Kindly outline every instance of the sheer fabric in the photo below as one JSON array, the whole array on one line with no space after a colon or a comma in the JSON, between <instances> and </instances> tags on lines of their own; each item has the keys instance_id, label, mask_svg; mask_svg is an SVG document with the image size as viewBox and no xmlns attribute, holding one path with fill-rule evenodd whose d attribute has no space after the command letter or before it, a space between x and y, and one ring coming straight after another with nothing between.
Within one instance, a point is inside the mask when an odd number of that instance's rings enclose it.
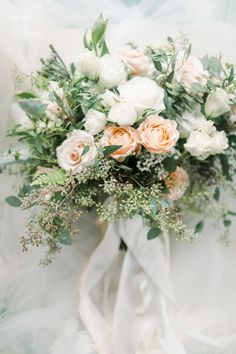
<instances>
[{"instance_id":1,"label":"sheer fabric","mask_svg":"<svg viewBox=\"0 0 236 354\"><path fill-rule=\"evenodd\" d=\"M40 57L48 54L48 44L54 43L67 63L75 59L82 46L82 37L84 29L89 26L101 12L107 17L111 18L108 35L108 42L111 47L116 47L128 40L133 40L142 45L146 43L162 43L166 35L177 35L179 31L184 32L193 43L193 53L200 56L206 53L222 53L227 60L236 61L234 46L236 33L234 1L205 1L179 0L171 1L148 0L127 2L115 0L90 1L86 0L42 0L37 2L28 0L2 0L0 6L1 14L0 29L3 34L0 38L0 138L1 152L7 144L3 138L11 122L11 102L14 94L15 78L15 65L22 72L29 73L38 68ZM18 241L23 232L27 215L8 207L3 201L4 197L12 193L11 186L19 180L0 175L1 210L0 215L0 354L21 354L25 353L38 354L44 353L57 354L95 354L96 346L78 315L78 278L85 268L87 260L97 245L101 237L100 231L92 219L81 223L81 236L72 248L65 247L54 263L46 269L38 266L43 250L35 250L22 255ZM235 264L236 242L234 238L236 223L232 228L232 245L226 248L218 242L219 232L209 223L201 239L197 244L179 243L170 237L169 275L176 301L175 308L175 324L181 346L187 354L236 354L236 345L234 334L236 330L236 285ZM142 276L144 270L135 265L131 249L125 262L136 269ZM123 256L119 256L111 270L119 275ZM98 284L93 295L101 302L102 284ZM153 305L165 309L158 298L156 302L152 299ZM111 280L113 272L106 274L106 285ZM206 338L217 338L217 343L209 343ZM104 313L109 317L109 305ZM196 338L200 333L204 333L204 337ZM124 318L124 334L127 330ZM117 353L121 353L117 341ZM141 284L145 277L140 277ZM111 291L111 299L115 296ZM170 338L169 345L173 344Z\"/></svg>"}]
</instances>

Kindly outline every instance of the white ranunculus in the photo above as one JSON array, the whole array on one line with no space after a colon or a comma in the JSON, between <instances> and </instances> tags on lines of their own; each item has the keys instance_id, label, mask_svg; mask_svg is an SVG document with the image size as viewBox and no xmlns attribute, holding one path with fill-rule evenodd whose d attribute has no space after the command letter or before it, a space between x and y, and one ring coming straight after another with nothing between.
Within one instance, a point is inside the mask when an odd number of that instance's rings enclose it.
<instances>
[{"instance_id":1,"label":"white ranunculus","mask_svg":"<svg viewBox=\"0 0 236 354\"><path fill-rule=\"evenodd\" d=\"M188 139L184 146L187 151L193 156L197 157L201 159L205 159L211 155L213 155L221 153L226 149L228 148L228 140L224 131L218 132L220 131L216 131L213 133L211 135L205 132L196 131L192 131L190 134Z\"/></svg>"},{"instance_id":2,"label":"white ranunculus","mask_svg":"<svg viewBox=\"0 0 236 354\"><path fill-rule=\"evenodd\" d=\"M125 66L121 59L114 55L109 54L105 54L100 60L101 68L99 83L99 86L103 88L112 88L117 86L125 82L127 78L127 74Z\"/></svg>"},{"instance_id":3,"label":"white ranunculus","mask_svg":"<svg viewBox=\"0 0 236 354\"><path fill-rule=\"evenodd\" d=\"M94 139L92 135L82 130L74 130L68 137L57 149L57 153L58 163L60 167L67 171L71 171L74 173L78 173L87 167L93 165L95 162L95 158L97 154L97 149L95 145ZM88 151L84 154L84 148L88 146L89 147Z\"/></svg>"},{"instance_id":4,"label":"white ranunculus","mask_svg":"<svg viewBox=\"0 0 236 354\"><path fill-rule=\"evenodd\" d=\"M214 154L219 154L223 152L223 151L229 147L228 139L225 132L223 131L217 131L212 135L213 143L212 149L214 152Z\"/></svg>"},{"instance_id":5,"label":"white ranunculus","mask_svg":"<svg viewBox=\"0 0 236 354\"><path fill-rule=\"evenodd\" d=\"M164 100L164 90L156 84L156 82L148 78L138 76L117 87L120 94L121 99L133 105L133 106L139 115L145 110L149 108L155 109L159 113L165 109Z\"/></svg>"},{"instance_id":6,"label":"white ranunculus","mask_svg":"<svg viewBox=\"0 0 236 354\"><path fill-rule=\"evenodd\" d=\"M78 56L78 68L80 72L91 80L97 80L99 77L101 69L100 59L98 58L94 52L87 49L84 52Z\"/></svg>"},{"instance_id":7,"label":"white ranunculus","mask_svg":"<svg viewBox=\"0 0 236 354\"><path fill-rule=\"evenodd\" d=\"M197 131L192 131L190 134L188 139L184 146L187 151L193 156L200 157L204 159L208 157L210 154L212 144L212 140L209 134Z\"/></svg>"},{"instance_id":8,"label":"white ranunculus","mask_svg":"<svg viewBox=\"0 0 236 354\"><path fill-rule=\"evenodd\" d=\"M119 96L110 90L106 89L104 93L101 95L100 96L102 105L106 107L111 107L115 104L120 102L121 101Z\"/></svg>"},{"instance_id":9,"label":"white ranunculus","mask_svg":"<svg viewBox=\"0 0 236 354\"><path fill-rule=\"evenodd\" d=\"M204 117L202 113L201 112L201 106L198 104L196 104L194 108L193 108L191 112L187 111L184 112L181 118L178 122L178 129L182 137L187 137L193 129L194 130L200 130L198 129L197 129L202 122L202 120Z\"/></svg>"},{"instance_id":10,"label":"white ranunculus","mask_svg":"<svg viewBox=\"0 0 236 354\"><path fill-rule=\"evenodd\" d=\"M212 121L208 121L204 116L200 116L196 117L190 113L186 112L183 117L183 121L179 124L178 129L180 132L182 137L188 137L191 132L193 131L197 131L202 132L208 134L210 134L216 131L216 129Z\"/></svg>"},{"instance_id":11,"label":"white ranunculus","mask_svg":"<svg viewBox=\"0 0 236 354\"><path fill-rule=\"evenodd\" d=\"M205 105L205 112L207 117L215 118L229 111L230 111L230 104L229 95L224 90L220 88L216 88L213 92L208 95Z\"/></svg>"},{"instance_id":12,"label":"white ranunculus","mask_svg":"<svg viewBox=\"0 0 236 354\"><path fill-rule=\"evenodd\" d=\"M92 135L98 134L98 133L102 131L106 124L107 118L106 120L106 115L102 112L98 111L94 109L91 109L86 113L85 118L85 122L84 126L86 130L87 131Z\"/></svg>"},{"instance_id":13,"label":"white ranunculus","mask_svg":"<svg viewBox=\"0 0 236 354\"><path fill-rule=\"evenodd\" d=\"M131 126L136 122L137 118L137 113L131 104L127 103L116 103L116 104L112 106L108 116L109 121L110 121L119 125L120 126Z\"/></svg>"},{"instance_id":14,"label":"white ranunculus","mask_svg":"<svg viewBox=\"0 0 236 354\"><path fill-rule=\"evenodd\" d=\"M197 83L202 85L203 86L206 84L207 80L208 73L205 71L201 62L199 59L192 56L189 56L187 60L185 62L184 56L184 52L180 52L177 58L176 64L175 79L181 83L186 89L187 91L191 91L192 84Z\"/></svg>"}]
</instances>

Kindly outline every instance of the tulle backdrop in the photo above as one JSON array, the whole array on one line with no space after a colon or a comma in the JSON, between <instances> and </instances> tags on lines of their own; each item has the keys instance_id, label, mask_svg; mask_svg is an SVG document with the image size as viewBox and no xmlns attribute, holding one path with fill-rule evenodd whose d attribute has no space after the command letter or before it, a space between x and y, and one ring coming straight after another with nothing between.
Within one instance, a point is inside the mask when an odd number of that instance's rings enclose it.
<instances>
[{"instance_id":1,"label":"tulle backdrop","mask_svg":"<svg viewBox=\"0 0 236 354\"><path fill-rule=\"evenodd\" d=\"M4 136L11 122L11 106L15 85L15 67L28 74L39 67L39 58L48 54L48 44L53 43L67 63L74 60L82 46L82 35L85 28L90 26L100 12L111 19L107 38L111 47L115 47L131 39L139 43L162 43L166 35L175 35L180 31L185 33L193 43L193 52L200 56L206 53L222 53L227 60L236 62L236 54L234 46L236 35L236 4L234 0L229 1L155 0L132 1L104 0L99 1L77 0L46 0L42 1L24 0L2 0L0 4L0 27L1 31L0 42L0 135L1 153L6 145ZM45 269L37 265L44 251L34 250L28 254L22 254L18 241L23 232L27 213L20 213L5 205L3 198L12 193L12 183L19 183L18 179L0 175L0 191L1 198L0 223L0 354L16 354L27 353L78 354L93 353L89 339L77 315L77 287L78 277L85 261L100 239L102 233L92 219L83 221L81 236L72 248L65 247L52 266ZM171 240L171 275L178 302L179 336L183 336L183 326L193 328L192 338L196 330L203 330L205 334L218 338L219 343L223 337L225 342L220 344L222 350L198 343L189 336L183 339L188 354L206 354L213 353L236 354L236 341L234 337L236 330L236 260L235 221L232 228L232 245L227 248L217 241L219 237L219 230L214 229L210 220L201 241L193 245L185 243L181 244Z\"/></svg>"}]
</instances>

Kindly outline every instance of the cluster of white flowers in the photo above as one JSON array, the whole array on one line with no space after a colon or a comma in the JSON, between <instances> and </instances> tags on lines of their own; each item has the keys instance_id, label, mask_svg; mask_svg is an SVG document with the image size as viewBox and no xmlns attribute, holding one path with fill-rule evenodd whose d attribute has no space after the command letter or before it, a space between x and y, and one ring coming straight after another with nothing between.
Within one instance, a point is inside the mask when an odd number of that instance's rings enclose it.
<instances>
[{"instance_id":1,"label":"cluster of white flowers","mask_svg":"<svg viewBox=\"0 0 236 354\"><path fill-rule=\"evenodd\" d=\"M78 68L79 72L87 77L92 80L98 80L98 85L102 88L112 88L119 85L119 84L124 83L127 79L128 74L124 63L117 55L113 54L105 54L102 58L98 58L94 52L87 49L78 57Z\"/></svg>"},{"instance_id":2,"label":"cluster of white flowers","mask_svg":"<svg viewBox=\"0 0 236 354\"><path fill-rule=\"evenodd\" d=\"M130 127L134 125L145 111L149 109L158 114L165 110L164 98L165 94L164 89L158 85L156 81L146 76L150 70L150 64L148 59L145 55L133 50L129 52L120 50L116 51L112 54L106 54L102 58L98 58L94 52L87 50L78 57L78 69L80 73L97 83L98 92L101 91L99 98L101 104L108 113L106 113L93 109L89 109L85 115L85 121L84 128L91 136L96 135L104 130L107 124L113 124L123 127ZM208 96L204 107L205 115L201 112L202 108L200 104L196 104L192 112L185 112L177 126L181 136L187 139L184 147L191 155L201 159L206 159L208 156L221 153L228 148L228 141L225 131L217 131L212 119L231 110L230 97L222 88L215 88ZM200 60L191 56L184 60L183 53L180 53L177 58L174 80L184 86L187 91L191 94L191 89L194 82L205 86L209 74L204 69ZM128 74L129 69L134 73L139 73L129 79ZM67 143L71 145L71 138ZM58 153L62 151L59 148ZM78 154L81 155L82 151Z\"/></svg>"},{"instance_id":3,"label":"cluster of white flowers","mask_svg":"<svg viewBox=\"0 0 236 354\"><path fill-rule=\"evenodd\" d=\"M152 109L159 113L165 109L164 100L164 90L160 87L151 79L143 77L135 77L130 80L118 86L119 95L107 89L105 93L101 94L101 103L110 110L106 118L104 113L91 109L85 114L85 128L90 134L94 135L102 131L108 121L116 124L120 126L132 126L137 120L140 114L141 114L147 109Z\"/></svg>"},{"instance_id":4,"label":"cluster of white flowers","mask_svg":"<svg viewBox=\"0 0 236 354\"><path fill-rule=\"evenodd\" d=\"M183 116L182 122L179 125L179 129L184 136L187 137L187 141L184 146L187 151L193 156L197 157L201 159L205 159L209 156L221 153L228 148L228 139L224 131L217 131L212 120L208 120L201 114L200 110L200 106L197 105L195 110L192 112L186 112Z\"/></svg>"},{"instance_id":5,"label":"cluster of white flowers","mask_svg":"<svg viewBox=\"0 0 236 354\"><path fill-rule=\"evenodd\" d=\"M107 121L123 126L131 126L136 122L139 115L143 113L146 109L153 109L158 113L165 109L164 102L164 90L156 84L157 83L147 77L143 77L146 73L150 71L152 67L149 58L140 52L133 49L120 49L111 54L107 54L100 58L97 57L94 52L87 50L78 57L78 69L80 73L86 76L90 79L98 81L98 88L104 91L100 97L102 105L110 110L107 117L102 113L90 108L85 117L85 129L93 135L102 131ZM128 73L127 69L140 74L128 81ZM117 86L118 93L111 92L111 89Z\"/></svg>"}]
</instances>

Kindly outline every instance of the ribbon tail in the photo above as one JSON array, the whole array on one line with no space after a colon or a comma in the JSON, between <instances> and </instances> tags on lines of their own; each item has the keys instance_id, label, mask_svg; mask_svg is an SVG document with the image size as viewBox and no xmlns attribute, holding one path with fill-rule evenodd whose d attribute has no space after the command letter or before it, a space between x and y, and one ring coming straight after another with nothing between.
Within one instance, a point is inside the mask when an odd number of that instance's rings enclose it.
<instances>
[{"instance_id":1,"label":"ribbon tail","mask_svg":"<svg viewBox=\"0 0 236 354\"><path fill-rule=\"evenodd\" d=\"M100 353L107 354L112 354L111 345L111 328L108 322L92 298L92 290L95 288L112 265L119 253L120 238L115 225L111 224L108 228L104 237L98 246L92 254L85 269L80 277L79 288L79 314L87 329L90 333Z\"/></svg>"}]
</instances>

